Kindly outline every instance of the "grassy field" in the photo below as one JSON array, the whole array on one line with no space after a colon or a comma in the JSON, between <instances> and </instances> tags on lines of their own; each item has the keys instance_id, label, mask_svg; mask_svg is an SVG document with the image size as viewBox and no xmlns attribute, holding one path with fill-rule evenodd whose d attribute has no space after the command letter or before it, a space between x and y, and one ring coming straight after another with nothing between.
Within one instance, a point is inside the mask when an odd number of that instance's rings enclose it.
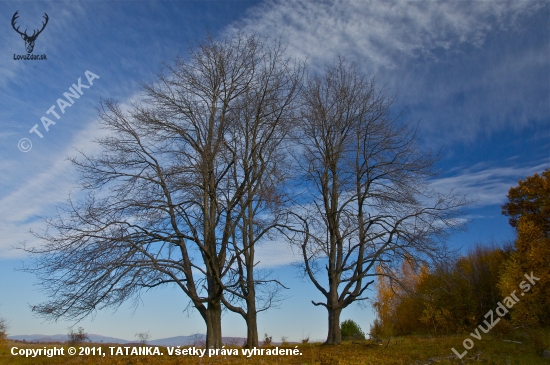
<instances>
[{"instance_id":1,"label":"grassy field","mask_svg":"<svg viewBox=\"0 0 550 365\"><path fill-rule=\"evenodd\" d=\"M464 351L462 344L467 335L457 335L432 337L410 336L386 339L382 345L367 342L357 343L348 342L338 346L324 346L320 344L300 344L298 348L302 355L292 356L253 356L249 358L240 354L241 350L231 346L232 351L237 350L240 355L221 355L209 357L207 354L201 358L194 356L169 356L165 347L159 347L159 351L165 354L161 356L111 356L109 346L102 343L102 350L107 356L67 356L68 345L56 345L64 347L65 356L52 357L40 356L34 358L11 355L11 348L15 346L20 349L31 348L44 348L44 345L8 341L0 351L0 365L43 364L93 364L134 365L189 364L289 364L315 365L350 364L375 364L379 365L392 364L472 364L482 362L486 364L550 364L550 360L544 359L536 351L542 346L547 346L550 336L550 330L532 333L518 332L506 336L498 337L487 334L480 340L473 340L474 346L461 360L447 358L453 355L451 348L455 348L460 353ZM507 339L521 343L503 341ZM54 347L51 343L45 347ZM90 347L93 343L84 345ZM285 348L295 348L293 345Z\"/></svg>"}]
</instances>

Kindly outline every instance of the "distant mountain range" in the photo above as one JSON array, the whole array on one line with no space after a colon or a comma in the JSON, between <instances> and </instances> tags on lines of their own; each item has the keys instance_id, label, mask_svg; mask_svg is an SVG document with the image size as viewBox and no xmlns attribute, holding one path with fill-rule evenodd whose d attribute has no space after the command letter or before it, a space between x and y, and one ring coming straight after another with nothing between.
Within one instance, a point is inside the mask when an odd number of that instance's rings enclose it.
<instances>
[{"instance_id":1,"label":"distant mountain range","mask_svg":"<svg viewBox=\"0 0 550 365\"><path fill-rule=\"evenodd\" d=\"M47 335L35 334L33 335L20 335L8 336L8 339L15 340L31 342L63 342L67 341L68 337L67 335L58 334L54 335ZM130 343L132 342L122 339L92 334L88 334L91 342L100 343L112 343L121 344Z\"/></svg>"},{"instance_id":2,"label":"distant mountain range","mask_svg":"<svg viewBox=\"0 0 550 365\"><path fill-rule=\"evenodd\" d=\"M196 344L200 344L206 340L206 336L203 334L195 334L187 336L178 336L147 341L147 345L160 346L186 346ZM58 334L56 335L45 335L35 334L33 335L20 335L8 336L8 339L29 342L63 342L67 341L67 335ZM90 342L97 343L125 344L136 343L139 341L132 341L111 337L93 334L88 334ZM239 346L244 344L246 340L245 338L235 337L223 337L222 342L226 344L236 345Z\"/></svg>"}]
</instances>

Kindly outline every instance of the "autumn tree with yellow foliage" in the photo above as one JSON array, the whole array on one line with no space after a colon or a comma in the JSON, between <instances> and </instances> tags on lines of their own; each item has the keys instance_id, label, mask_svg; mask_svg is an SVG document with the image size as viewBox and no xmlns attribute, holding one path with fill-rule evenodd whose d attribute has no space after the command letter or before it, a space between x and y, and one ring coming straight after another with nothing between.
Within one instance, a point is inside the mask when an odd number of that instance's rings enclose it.
<instances>
[{"instance_id":1,"label":"autumn tree with yellow foliage","mask_svg":"<svg viewBox=\"0 0 550 365\"><path fill-rule=\"evenodd\" d=\"M544 326L550 325L550 169L546 169L541 175L537 173L519 181L518 186L513 187L509 190L507 203L502 206L502 213L509 217L509 224L516 229L515 252L503 268L499 287L503 295L509 295L512 291L517 290L519 283L525 280L524 274L531 274L540 279L521 299L514 307L511 313L513 321L519 324L538 324Z\"/></svg>"},{"instance_id":2,"label":"autumn tree with yellow foliage","mask_svg":"<svg viewBox=\"0 0 550 365\"><path fill-rule=\"evenodd\" d=\"M422 326L420 319L424 306L423 300L415 293L420 282L425 279L428 274L428 270L426 266L417 266L411 257L403 261L399 270L394 270L382 265L377 266L376 270L378 275L376 285L377 296L373 305L378 317L375 321L371 332L381 335L386 335L407 334L413 332Z\"/></svg>"}]
</instances>

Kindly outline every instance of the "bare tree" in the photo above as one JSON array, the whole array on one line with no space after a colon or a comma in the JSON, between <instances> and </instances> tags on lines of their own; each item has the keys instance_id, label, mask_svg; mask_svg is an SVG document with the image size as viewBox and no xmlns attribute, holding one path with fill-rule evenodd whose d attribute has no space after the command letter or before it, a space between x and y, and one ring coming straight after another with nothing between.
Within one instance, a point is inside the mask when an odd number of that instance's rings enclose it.
<instances>
[{"instance_id":1,"label":"bare tree","mask_svg":"<svg viewBox=\"0 0 550 365\"><path fill-rule=\"evenodd\" d=\"M225 286L226 295L223 302L228 309L241 315L247 323L247 346L251 348L259 346L257 324L257 313L265 311L282 298L279 294L284 286L278 281L269 277L269 273L265 270L260 272L256 269L255 248L276 227L280 226L280 208L285 202L284 183L289 174L287 161L289 144L287 138L295 120L295 99L302 80L304 66L300 63L295 63L283 57L283 47L277 43L264 54L264 58L258 66L262 78L240 99L241 105L232 116L235 120L235 127L231 132L232 138L230 147L237 157L237 161L232 167L233 184L237 185L242 181L243 194L239 200L232 248L236 259Z\"/></svg>"},{"instance_id":2,"label":"bare tree","mask_svg":"<svg viewBox=\"0 0 550 365\"><path fill-rule=\"evenodd\" d=\"M47 221L53 233L38 235L46 241L45 246L25 249L38 254L37 265L29 270L36 272L51 300L37 306L36 312L50 318L70 317L80 318L102 308L119 305L130 298L137 299L141 290L173 283L184 292L205 321L207 329L206 345L209 349L222 347L221 319L224 279L241 259L242 249L234 249L235 232L251 196L256 196L266 183L258 183L254 171L240 168L238 175L234 174L236 164L243 160L241 143L250 141L236 137L235 129L244 130L240 116L247 100L265 87L267 97L280 97L276 101L263 103L255 102L257 116L272 120L271 114L284 115L285 103L291 101L292 76L273 81L267 71L275 72L281 59L272 57L256 36L241 35L217 42L210 38L191 52L189 61L178 60L156 83L143 86L144 98L125 111L114 101L103 102L100 114L103 126L113 133L97 141L104 150L99 156L82 156L71 160L81 173L81 188L88 195L77 203L70 201L56 219ZM266 59L276 63L273 68L265 67ZM276 87L287 88L287 92L270 91ZM267 125L263 138L270 138ZM279 138L278 125L272 138Z\"/></svg>"},{"instance_id":3,"label":"bare tree","mask_svg":"<svg viewBox=\"0 0 550 365\"><path fill-rule=\"evenodd\" d=\"M358 73L355 66L342 60L327 69L324 74L311 76L304 88L302 126L298 140L301 148L300 160L307 192L301 199L304 203L293 208L292 215L297 223L287 236L300 247L303 258L303 272L326 299L322 302L311 301L316 306L324 306L328 312L328 329L327 344L341 343L340 318L341 311L352 303L366 299L364 292L373 282L377 263L385 267L406 257L422 260L436 257L444 251L437 239L449 228L455 228L460 224L457 219L458 209L465 201L451 195L443 196L430 189L429 181L436 158L420 151L415 142L415 129L399 126L396 120L390 118L390 109L393 100L382 90L377 90L374 83Z\"/></svg>"},{"instance_id":4,"label":"bare tree","mask_svg":"<svg viewBox=\"0 0 550 365\"><path fill-rule=\"evenodd\" d=\"M85 331L83 327L78 327L78 328L75 332L74 328L69 328L68 339L68 343L73 345L76 344L80 344L89 341L90 339L88 335Z\"/></svg>"},{"instance_id":5,"label":"bare tree","mask_svg":"<svg viewBox=\"0 0 550 365\"><path fill-rule=\"evenodd\" d=\"M148 342L150 338L150 334L148 330L147 332L144 332L136 333L135 336L139 343L144 345Z\"/></svg>"},{"instance_id":6,"label":"bare tree","mask_svg":"<svg viewBox=\"0 0 550 365\"><path fill-rule=\"evenodd\" d=\"M8 324L6 319L2 317L0 317L0 345L2 345L6 342L7 338L7 336Z\"/></svg>"}]
</instances>

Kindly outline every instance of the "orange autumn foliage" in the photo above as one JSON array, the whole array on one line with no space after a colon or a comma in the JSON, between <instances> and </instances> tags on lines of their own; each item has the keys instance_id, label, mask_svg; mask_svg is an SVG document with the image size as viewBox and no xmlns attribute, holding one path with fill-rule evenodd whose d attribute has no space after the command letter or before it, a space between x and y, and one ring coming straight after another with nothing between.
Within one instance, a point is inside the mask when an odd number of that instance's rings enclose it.
<instances>
[{"instance_id":1,"label":"orange autumn foliage","mask_svg":"<svg viewBox=\"0 0 550 365\"><path fill-rule=\"evenodd\" d=\"M395 280L391 280L386 276L379 276L376 288L377 298L373 305L377 314L377 318L371 331L381 335L395 335L415 333L457 333L474 327L484 319L484 315L502 299L498 285L502 265L510 255L510 251L506 249L477 246L467 255L436 266L430 270L424 265L415 271L410 263L404 262L399 271L394 273ZM379 267L379 274L383 272Z\"/></svg>"},{"instance_id":2,"label":"orange autumn foliage","mask_svg":"<svg viewBox=\"0 0 550 365\"><path fill-rule=\"evenodd\" d=\"M420 317L423 308L420 301L418 301L415 295L415 291L418 284L428 273L427 267L421 266L419 270L415 269L415 263L410 259L404 260L399 270L392 270L379 265L377 268L377 282L376 284L377 296L373 306L378 316L373 326L372 332L385 335L404 334L410 333L420 326Z\"/></svg>"},{"instance_id":3,"label":"orange autumn foliage","mask_svg":"<svg viewBox=\"0 0 550 365\"><path fill-rule=\"evenodd\" d=\"M524 275L533 272L534 276L540 279L514 308L511 314L513 321L519 324L538 324L544 326L550 325L550 170L545 170L541 175L535 174L519 181L518 186L510 188L508 195L508 202L502 206L502 213L509 217L509 223L516 229L517 235L515 242L515 253L503 268L502 277L499 286L503 295L517 289L519 283L525 279Z\"/></svg>"},{"instance_id":4,"label":"orange autumn foliage","mask_svg":"<svg viewBox=\"0 0 550 365\"><path fill-rule=\"evenodd\" d=\"M399 270L392 271L382 266L378 267L377 295L373 305L377 317L370 331L380 335L395 335L426 332L433 333L458 333L469 330L480 323L488 311L494 309L498 302L518 288L521 282L526 280L525 274L534 276L540 279L513 307L503 321L511 320L518 325L550 325L550 170L528 177L509 190L507 203L502 206L502 213L509 217L509 222L518 234L513 247L502 248L477 246L465 256L431 267L415 268L411 261L405 260Z\"/></svg>"}]
</instances>

